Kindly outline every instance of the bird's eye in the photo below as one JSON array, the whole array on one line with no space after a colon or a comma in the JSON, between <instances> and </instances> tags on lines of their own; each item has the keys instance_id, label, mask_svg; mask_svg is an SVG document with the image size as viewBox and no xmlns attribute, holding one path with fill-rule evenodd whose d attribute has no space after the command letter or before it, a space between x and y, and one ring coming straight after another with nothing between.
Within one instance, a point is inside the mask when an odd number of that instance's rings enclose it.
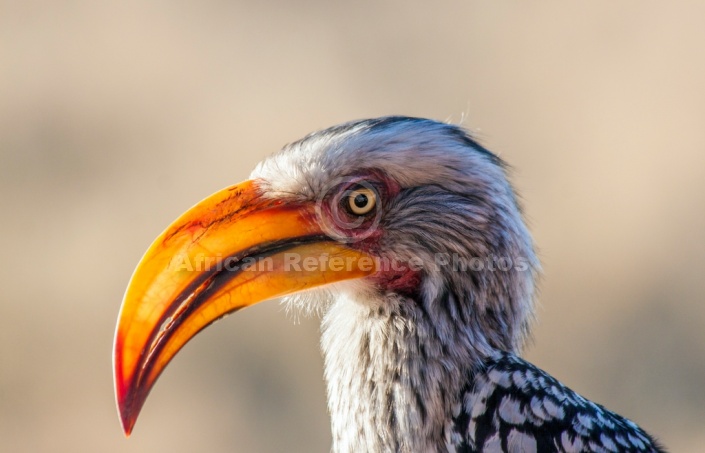
<instances>
[{"instance_id":1,"label":"bird's eye","mask_svg":"<svg viewBox=\"0 0 705 453\"><path fill-rule=\"evenodd\" d=\"M370 212L376 206L376 193L370 189L361 187L349 191L347 195L347 201L348 207L351 213L357 215L364 215Z\"/></svg>"}]
</instances>

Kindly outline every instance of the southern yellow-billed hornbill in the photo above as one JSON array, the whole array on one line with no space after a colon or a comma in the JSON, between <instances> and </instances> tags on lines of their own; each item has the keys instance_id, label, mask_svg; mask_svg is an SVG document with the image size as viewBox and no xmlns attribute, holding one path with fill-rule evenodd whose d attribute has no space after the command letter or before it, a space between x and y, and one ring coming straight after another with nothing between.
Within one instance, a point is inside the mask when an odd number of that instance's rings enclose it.
<instances>
[{"instance_id":1,"label":"southern yellow-billed hornbill","mask_svg":"<svg viewBox=\"0 0 705 453\"><path fill-rule=\"evenodd\" d=\"M123 428L128 435L153 384L177 351L205 326L227 314L266 299L285 296L290 304L323 309L322 340L334 452L540 451L660 451L655 441L634 423L582 397L517 356L528 333L533 312L534 282L539 263L501 159L480 146L460 127L423 119L398 116L350 122L311 134L257 165L249 180L216 193L187 211L161 234L145 254L132 277L122 305L115 340L114 360L117 401Z\"/></svg>"}]
</instances>

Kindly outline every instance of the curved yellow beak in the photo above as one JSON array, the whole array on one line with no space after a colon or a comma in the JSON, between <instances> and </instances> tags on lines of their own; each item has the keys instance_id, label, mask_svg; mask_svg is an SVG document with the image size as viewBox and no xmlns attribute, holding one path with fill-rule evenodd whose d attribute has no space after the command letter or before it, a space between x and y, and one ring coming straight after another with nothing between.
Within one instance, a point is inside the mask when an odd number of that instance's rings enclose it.
<instances>
[{"instance_id":1,"label":"curved yellow beak","mask_svg":"<svg viewBox=\"0 0 705 453\"><path fill-rule=\"evenodd\" d=\"M218 192L200 202L171 224L150 246L132 275L120 311L114 343L114 375L117 404L124 432L129 435L150 390L161 373L177 352L202 329L225 315L261 301L344 280L364 277L375 272L375 263L371 256L336 242L325 235L321 229L312 203L288 203L264 197L256 181L247 181Z\"/></svg>"}]
</instances>

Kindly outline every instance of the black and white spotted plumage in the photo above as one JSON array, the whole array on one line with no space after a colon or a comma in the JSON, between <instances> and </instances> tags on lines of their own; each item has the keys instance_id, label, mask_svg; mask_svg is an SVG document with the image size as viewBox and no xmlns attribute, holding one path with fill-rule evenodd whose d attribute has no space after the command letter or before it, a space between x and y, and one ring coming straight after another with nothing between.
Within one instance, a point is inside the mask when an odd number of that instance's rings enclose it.
<instances>
[{"instance_id":1,"label":"black and white spotted plumage","mask_svg":"<svg viewBox=\"0 0 705 453\"><path fill-rule=\"evenodd\" d=\"M322 341L334 452L426 452L661 451L652 439L633 423L585 399L518 357L533 320L535 279L540 265L502 160L476 143L467 132L456 126L419 118L388 117L348 123L308 135L260 164L252 174L269 196L287 201L324 203L340 181L361 179L396 188L381 192L371 234L356 240L356 231L340 231L340 240L397 263L414 263L419 271L412 277L393 275L387 279L359 279L287 299L292 306L323 310ZM499 268L487 263L511 263Z\"/></svg>"},{"instance_id":2,"label":"black and white spotted plumage","mask_svg":"<svg viewBox=\"0 0 705 453\"><path fill-rule=\"evenodd\" d=\"M464 390L450 429L449 450L458 452L497 451L545 452L549 451L566 452L648 452L661 451L657 443L633 422L577 394L540 369L512 354L502 352L488 358L472 377Z\"/></svg>"}]
</instances>

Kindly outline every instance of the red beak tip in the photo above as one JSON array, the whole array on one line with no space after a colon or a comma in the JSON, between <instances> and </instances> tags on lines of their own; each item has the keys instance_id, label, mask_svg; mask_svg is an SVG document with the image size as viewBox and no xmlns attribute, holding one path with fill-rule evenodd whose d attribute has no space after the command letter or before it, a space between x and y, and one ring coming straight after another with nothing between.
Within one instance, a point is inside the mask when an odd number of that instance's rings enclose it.
<instances>
[{"instance_id":1,"label":"red beak tip","mask_svg":"<svg viewBox=\"0 0 705 453\"><path fill-rule=\"evenodd\" d=\"M135 422L135 418L128 415L121 411L120 415L120 419L123 431L126 438L129 438L132 432Z\"/></svg>"},{"instance_id":2,"label":"red beak tip","mask_svg":"<svg viewBox=\"0 0 705 453\"><path fill-rule=\"evenodd\" d=\"M118 413L122 429L127 439L131 434L140 411L142 405L135 405L135 400L128 395L123 391L117 391L117 405ZM124 391L124 388L120 389Z\"/></svg>"}]
</instances>

